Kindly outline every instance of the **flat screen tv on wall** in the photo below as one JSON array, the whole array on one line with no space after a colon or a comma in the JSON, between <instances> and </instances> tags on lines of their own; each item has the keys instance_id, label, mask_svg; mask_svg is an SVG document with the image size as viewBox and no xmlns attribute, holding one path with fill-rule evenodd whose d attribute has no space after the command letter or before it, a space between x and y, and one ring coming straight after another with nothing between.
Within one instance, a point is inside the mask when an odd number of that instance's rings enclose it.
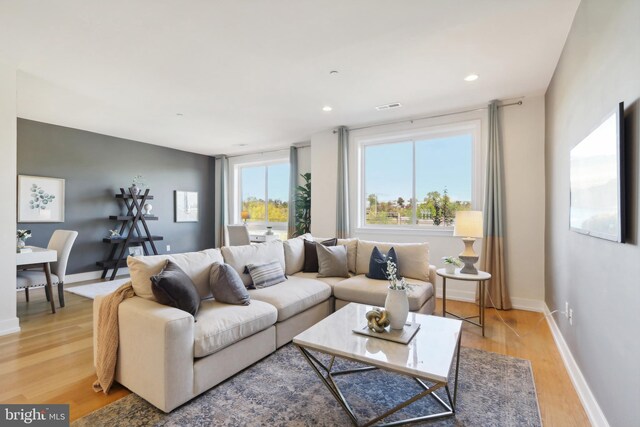
<instances>
[{"instance_id":1,"label":"flat screen tv on wall","mask_svg":"<svg viewBox=\"0 0 640 427\"><path fill-rule=\"evenodd\" d=\"M624 145L623 103L620 103L613 112L607 115L605 119L570 151L570 230L600 238L625 243Z\"/></svg>"}]
</instances>

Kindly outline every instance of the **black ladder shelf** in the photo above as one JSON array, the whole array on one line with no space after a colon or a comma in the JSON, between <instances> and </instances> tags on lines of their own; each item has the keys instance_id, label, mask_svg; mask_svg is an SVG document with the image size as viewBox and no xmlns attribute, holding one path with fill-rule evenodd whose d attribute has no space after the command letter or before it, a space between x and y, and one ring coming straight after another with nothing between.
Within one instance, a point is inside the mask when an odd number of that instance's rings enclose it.
<instances>
[{"instance_id":1,"label":"black ladder shelf","mask_svg":"<svg viewBox=\"0 0 640 427\"><path fill-rule=\"evenodd\" d=\"M135 194L130 191L128 193L124 188L120 188L120 194L115 195L116 199L123 200L127 208L126 215L111 215L108 219L122 222L119 233L121 237L108 237L103 239L104 242L112 245L108 259L103 261L95 263L103 269L101 278L106 278L109 269L113 269L112 273L109 280L114 280L120 267L126 266L126 258L128 254L128 247L134 244L140 244L145 255L153 254L158 256L158 252L154 242L163 240L163 236L156 236L151 234L146 221L158 220L158 217L152 216L145 216L143 213L144 206L148 200L153 200L153 196L149 195L149 188L142 194ZM144 235L140 229L139 224L142 224L144 231Z\"/></svg>"}]
</instances>

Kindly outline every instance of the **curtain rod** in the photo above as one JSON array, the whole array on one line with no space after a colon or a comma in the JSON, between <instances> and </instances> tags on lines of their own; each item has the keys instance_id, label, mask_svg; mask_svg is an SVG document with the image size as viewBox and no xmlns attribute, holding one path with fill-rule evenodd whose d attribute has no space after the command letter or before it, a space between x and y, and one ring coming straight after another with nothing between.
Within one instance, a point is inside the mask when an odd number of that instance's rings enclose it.
<instances>
[{"instance_id":1,"label":"curtain rod","mask_svg":"<svg viewBox=\"0 0 640 427\"><path fill-rule=\"evenodd\" d=\"M488 108L488 107L482 107L465 110L457 111L435 115L418 117L409 119L405 119L391 122L387 122L376 124L351 128L348 128L349 131L353 131L376 127L409 122L412 123L415 121L436 118L445 117L453 115L463 114L478 111L484 110ZM499 105L498 108L500 108L517 105L522 105L523 101L521 100L516 102ZM338 130L333 130L334 135Z\"/></svg>"},{"instance_id":2,"label":"curtain rod","mask_svg":"<svg viewBox=\"0 0 640 427\"><path fill-rule=\"evenodd\" d=\"M225 156L228 158L243 157L243 156L258 155L268 154L281 151L289 150L290 147L293 146L297 148L305 148L310 147L310 141L305 143L295 143L290 146L272 149L273 150L265 150L248 152L239 154Z\"/></svg>"}]
</instances>

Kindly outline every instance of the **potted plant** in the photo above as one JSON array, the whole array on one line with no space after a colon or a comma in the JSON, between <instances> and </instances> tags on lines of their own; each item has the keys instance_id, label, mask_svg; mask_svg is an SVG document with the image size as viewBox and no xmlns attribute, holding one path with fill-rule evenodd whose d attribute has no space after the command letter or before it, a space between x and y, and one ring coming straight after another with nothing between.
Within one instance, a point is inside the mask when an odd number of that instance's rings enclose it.
<instances>
[{"instance_id":1,"label":"potted plant","mask_svg":"<svg viewBox=\"0 0 640 427\"><path fill-rule=\"evenodd\" d=\"M442 260L445 265L445 270L447 274L455 274L455 271L456 267L462 267L462 262L456 257L446 256L448 257L443 257Z\"/></svg>"},{"instance_id":2,"label":"potted plant","mask_svg":"<svg viewBox=\"0 0 640 427\"><path fill-rule=\"evenodd\" d=\"M409 306L407 292L412 287L406 281L404 277L398 279L397 270L397 265L393 260L389 259L387 263L386 277L389 282L388 293L385 302L385 309L389 313L390 329L403 329L407 319L409 311Z\"/></svg>"},{"instance_id":3,"label":"potted plant","mask_svg":"<svg viewBox=\"0 0 640 427\"><path fill-rule=\"evenodd\" d=\"M139 174L133 177L132 184L130 188L129 189L132 195L137 196L141 191L141 187L145 186L144 181L144 176Z\"/></svg>"},{"instance_id":4,"label":"potted plant","mask_svg":"<svg viewBox=\"0 0 640 427\"><path fill-rule=\"evenodd\" d=\"M310 231L311 217L310 219L311 197L311 173L299 174L305 181L304 185L297 186L296 193L295 211L296 223L296 236L300 236Z\"/></svg>"}]
</instances>

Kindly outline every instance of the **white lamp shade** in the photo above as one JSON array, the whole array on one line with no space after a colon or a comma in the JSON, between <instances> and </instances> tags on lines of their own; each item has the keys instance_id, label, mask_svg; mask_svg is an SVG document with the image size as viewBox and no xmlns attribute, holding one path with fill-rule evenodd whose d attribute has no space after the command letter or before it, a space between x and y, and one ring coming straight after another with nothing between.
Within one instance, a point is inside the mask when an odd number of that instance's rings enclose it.
<instances>
[{"instance_id":1,"label":"white lamp shade","mask_svg":"<svg viewBox=\"0 0 640 427\"><path fill-rule=\"evenodd\" d=\"M465 237L479 238L483 237L483 228L482 211L457 211L455 217L454 232L454 236Z\"/></svg>"}]
</instances>

